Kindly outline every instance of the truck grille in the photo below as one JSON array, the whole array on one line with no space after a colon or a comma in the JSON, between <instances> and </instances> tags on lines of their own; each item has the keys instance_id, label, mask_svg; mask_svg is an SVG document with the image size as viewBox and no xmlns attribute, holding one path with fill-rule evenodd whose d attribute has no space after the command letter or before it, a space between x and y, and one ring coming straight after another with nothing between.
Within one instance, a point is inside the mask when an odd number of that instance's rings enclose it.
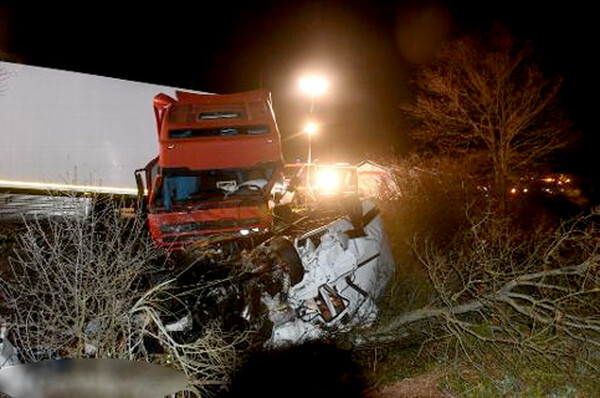
<instances>
[{"instance_id":1,"label":"truck grille","mask_svg":"<svg viewBox=\"0 0 600 398\"><path fill-rule=\"evenodd\" d=\"M161 225L160 228L161 232L167 234L172 234L189 233L206 230L229 229L252 226L259 223L261 219L255 218L249 219L239 219L220 220L196 222L165 225Z\"/></svg>"}]
</instances>

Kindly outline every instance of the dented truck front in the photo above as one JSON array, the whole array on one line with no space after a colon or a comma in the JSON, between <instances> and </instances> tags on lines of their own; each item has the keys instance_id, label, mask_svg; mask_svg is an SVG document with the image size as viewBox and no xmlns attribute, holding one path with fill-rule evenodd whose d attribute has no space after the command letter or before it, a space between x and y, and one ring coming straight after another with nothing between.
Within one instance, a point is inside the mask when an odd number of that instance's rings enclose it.
<instances>
[{"instance_id":1,"label":"dented truck front","mask_svg":"<svg viewBox=\"0 0 600 398\"><path fill-rule=\"evenodd\" d=\"M225 239L264 233L271 227L272 217L269 205L274 184L281 174L282 160L280 137L272 106L270 94L263 90L227 95L206 95L178 92L175 99L161 93L154 98L154 106L158 134L159 156L137 173L138 186L147 210L149 228L153 239L158 246L178 249L192 243L208 243Z\"/></svg>"}]
</instances>

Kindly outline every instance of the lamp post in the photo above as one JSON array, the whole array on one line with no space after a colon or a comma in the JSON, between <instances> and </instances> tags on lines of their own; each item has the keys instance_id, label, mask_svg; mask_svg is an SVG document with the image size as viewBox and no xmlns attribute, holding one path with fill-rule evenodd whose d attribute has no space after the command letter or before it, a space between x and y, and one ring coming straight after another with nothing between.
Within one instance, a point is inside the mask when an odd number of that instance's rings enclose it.
<instances>
[{"instance_id":1,"label":"lamp post","mask_svg":"<svg viewBox=\"0 0 600 398\"><path fill-rule=\"evenodd\" d=\"M324 77L320 75L312 74L314 75L306 75L299 80L299 87L302 92L309 95L310 99L310 115L312 116L314 109L314 100L316 96L323 95L327 90L329 86L328 80ZM314 122L310 122L305 125L304 131L307 133L308 143L308 159L309 167L312 162L311 145L311 138L312 134L316 133L318 129L318 125Z\"/></svg>"},{"instance_id":2,"label":"lamp post","mask_svg":"<svg viewBox=\"0 0 600 398\"><path fill-rule=\"evenodd\" d=\"M312 156L312 152L311 139L312 135L318 131L318 125L314 121L310 121L305 124L303 131L307 134L308 144L308 159L307 157L308 162L306 175L307 183L308 191L312 191L311 178Z\"/></svg>"},{"instance_id":3,"label":"lamp post","mask_svg":"<svg viewBox=\"0 0 600 398\"><path fill-rule=\"evenodd\" d=\"M299 80L299 89L310 97L310 115L312 119L314 108L314 100L316 96L323 95L327 90L329 86L328 80L324 77L319 75L314 74L312 75L306 75ZM311 190L310 173L312 165L312 151L311 138L318 130L318 125L314 122L311 121L306 124L303 131L307 134L308 144L308 167L306 177L307 175L307 185L310 192Z\"/></svg>"},{"instance_id":4,"label":"lamp post","mask_svg":"<svg viewBox=\"0 0 600 398\"><path fill-rule=\"evenodd\" d=\"M304 127L304 131L307 135L308 141L308 164L310 165L312 162L312 154L311 139L312 135L316 133L318 130L318 124L313 121L309 121Z\"/></svg>"}]
</instances>

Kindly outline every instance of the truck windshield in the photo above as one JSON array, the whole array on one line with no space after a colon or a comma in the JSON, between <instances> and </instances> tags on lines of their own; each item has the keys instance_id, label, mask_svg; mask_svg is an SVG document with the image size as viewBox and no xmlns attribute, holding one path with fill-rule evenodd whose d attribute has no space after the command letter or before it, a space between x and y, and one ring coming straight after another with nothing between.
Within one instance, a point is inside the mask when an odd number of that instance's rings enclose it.
<instances>
[{"instance_id":1,"label":"truck windshield","mask_svg":"<svg viewBox=\"0 0 600 398\"><path fill-rule=\"evenodd\" d=\"M154 205L158 207L164 207L167 211L180 206L189 206L196 202L225 200L230 197L247 196L263 196L265 187L271 178L275 168L274 164L250 169L230 170L207 170L194 172L174 170L166 170L163 177L161 186L155 195Z\"/></svg>"}]
</instances>

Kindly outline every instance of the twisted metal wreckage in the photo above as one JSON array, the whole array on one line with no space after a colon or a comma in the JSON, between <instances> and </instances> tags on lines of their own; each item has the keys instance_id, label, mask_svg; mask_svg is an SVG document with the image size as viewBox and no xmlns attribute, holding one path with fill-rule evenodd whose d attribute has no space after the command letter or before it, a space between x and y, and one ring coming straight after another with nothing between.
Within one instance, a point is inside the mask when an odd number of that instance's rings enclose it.
<instances>
[{"instance_id":1,"label":"twisted metal wreckage","mask_svg":"<svg viewBox=\"0 0 600 398\"><path fill-rule=\"evenodd\" d=\"M245 326L251 326L263 330L263 344L265 348L280 348L316 340L358 327L362 328L371 326L378 313L377 299L381 296L393 273L394 262L378 208L371 201L363 200L362 205L362 215L352 217L342 216L328 224L309 231L291 239L280 236L257 247L248 253L245 261L251 268L240 277L229 281L226 285L215 285L198 297L196 290L191 289L184 306L172 311L180 316L169 321L165 320L165 330L183 340L197 336L207 319L216 317L230 326L243 321ZM0 368L21 364L17 349L12 345L4 327L0 341ZM178 279L180 286L189 286L186 281L192 274L181 273Z\"/></svg>"},{"instance_id":2,"label":"twisted metal wreckage","mask_svg":"<svg viewBox=\"0 0 600 398\"><path fill-rule=\"evenodd\" d=\"M165 324L167 330L174 333L193 334L194 327L204 323L207 317L218 317L231 325L240 322L263 331L266 348L278 348L303 343L350 330L356 327L369 327L374 321L378 312L377 299L381 297L394 271L394 262L378 208L370 200L362 200L362 213L354 216L341 216L330 223L299 235L292 239L280 235L260 245L248 253L244 261L246 272L232 282L212 288L199 301L196 295L178 314L186 314ZM193 276L181 274L179 278L182 285Z\"/></svg>"},{"instance_id":3,"label":"twisted metal wreckage","mask_svg":"<svg viewBox=\"0 0 600 398\"><path fill-rule=\"evenodd\" d=\"M383 292L393 272L394 266L389 244L384 233L382 221L375 206L370 202L363 202L363 218L355 224L345 218L341 218L328 225L309 232L295 240L294 246L301 260L303 273L297 280L290 280L290 284L272 297L267 291L261 297L268 309L269 318L273 324L273 330L268 344L272 346L295 344L322 337L326 333L345 331L357 326L370 326L375 319L378 310L376 302Z\"/></svg>"}]
</instances>

